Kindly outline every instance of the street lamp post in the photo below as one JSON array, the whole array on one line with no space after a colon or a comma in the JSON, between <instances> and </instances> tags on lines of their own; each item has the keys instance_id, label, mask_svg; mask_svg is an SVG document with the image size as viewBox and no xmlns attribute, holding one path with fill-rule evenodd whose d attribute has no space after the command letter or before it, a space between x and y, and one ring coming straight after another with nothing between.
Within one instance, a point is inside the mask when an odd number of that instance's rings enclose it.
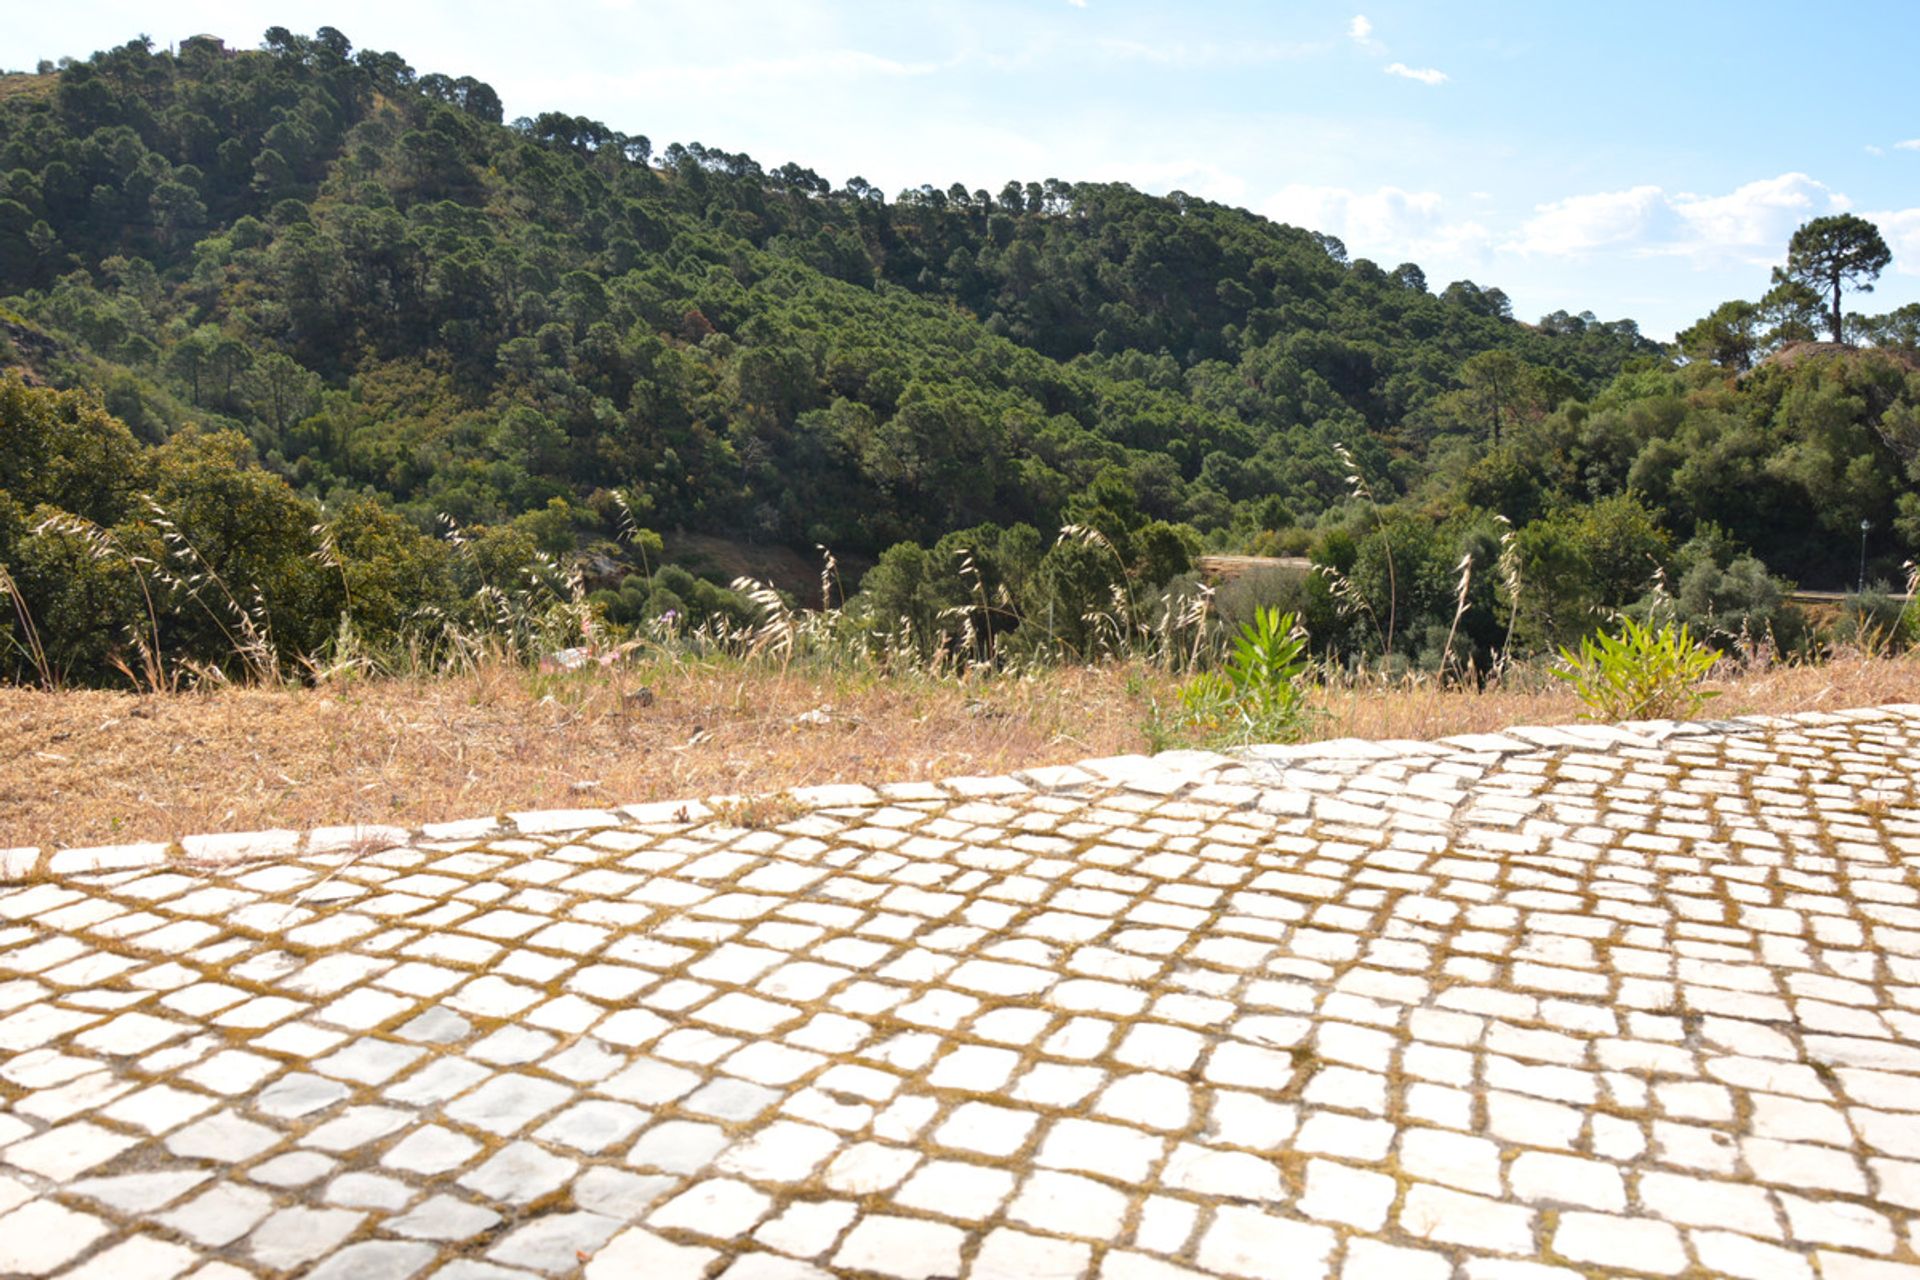
<instances>
[{"instance_id":1,"label":"street lamp post","mask_svg":"<svg viewBox=\"0 0 1920 1280\"><path fill-rule=\"evenodd\" d=\"M1868 519L1863 518L1860 523L1862 537L1859 580L1857 589L1858 593L1864 593L1867 543L1867 536L1872 524Z\"/></svg>"}]
</instances>

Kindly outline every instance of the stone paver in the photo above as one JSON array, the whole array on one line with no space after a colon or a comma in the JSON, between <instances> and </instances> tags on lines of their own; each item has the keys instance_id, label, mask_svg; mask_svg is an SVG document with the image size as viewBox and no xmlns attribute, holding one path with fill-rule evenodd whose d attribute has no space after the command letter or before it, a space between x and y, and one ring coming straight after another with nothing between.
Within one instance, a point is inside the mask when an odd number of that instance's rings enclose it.
<instances>
[{"instance_id":1,"label":"stone paver","mask_svg":"<svg viewBox=\"0 0 1920 1280\"><path fill-rule=\"evenodd\" d=\"M340 829L57 852L7 850L0 885L0 1275L84 1277L605 1278L967 1277L1526 1280L1601 1275L1920 1279L1920 706L1788 718L1515 730L1436 743L1345 743L1113 760L942 784L812 788L773 829L738 829L702 802L518 815L402 832Z\"/></svg>"}]
</instances>

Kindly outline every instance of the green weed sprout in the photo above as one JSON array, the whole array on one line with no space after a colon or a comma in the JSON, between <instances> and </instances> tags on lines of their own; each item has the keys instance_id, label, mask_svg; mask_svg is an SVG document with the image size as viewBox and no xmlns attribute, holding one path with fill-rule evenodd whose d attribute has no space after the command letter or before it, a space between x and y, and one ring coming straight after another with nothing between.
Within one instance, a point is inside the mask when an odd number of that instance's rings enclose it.
<instances>
[{"instance_id":1,"label":"green weed sprout","mask_svg":"<svg viewBox=\"0 0 1920 1280\"><path fill-rule=\"evenodd\" d=\"M1169 724L1157 719L1148 732L1156 747L1179 745L1229 746L1288 740L1297 736L1305 710L1308 637L1293 614L1262 606L1234 637L1232 651L1220 669L1195 676L1180 689L1178 710Z\"/></svg>"},{"instance_id":2,"label":"green weed sprout","mask_svg":"<svg viewBox=\"0 0 1920 1280\"><path fill-rule=\"evenodd\" d=\"M1695 640L1686 626L1669 623L1653 628L1622 616L1619 635L1600 634L1582 639L1578 655L1563 646L1560 651L1562 665L1551 670L1554 676L1568 682L1587 709L1582 718L1603 721L1642 719L1688 718L1717 693L1698 687L1719 658L1716 650Z\"/></svg>"}]
</instances>

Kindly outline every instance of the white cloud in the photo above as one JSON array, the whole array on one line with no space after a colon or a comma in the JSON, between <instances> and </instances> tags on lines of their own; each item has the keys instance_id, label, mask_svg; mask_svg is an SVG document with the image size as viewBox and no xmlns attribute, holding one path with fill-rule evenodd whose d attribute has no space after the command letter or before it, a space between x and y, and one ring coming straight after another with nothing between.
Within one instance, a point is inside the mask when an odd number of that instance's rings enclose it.
<instances>
[{"instance_id":1,"label":"white cloud","mask_svg":"<svg viewBox=\"0 0 1920 1280\"><path fill-rule=\"evenodd\" d=\"M1222 204L1240 206L1246 203L1248 185L1242 176L1216 164L1187 157L1165 161L1151 161L1129 157L1107 168L1113 178L1146 191L1164 191L1181 190L1192 196Z\"/></svg>"},{"instance_id":2,"label":"white cloud","mask_svg":"<svg viewBox=\"0 0 1920 1280\"><path fill-rule=\"evenodd\" d=\"M1088 0L1067 0L1067 3L1072 7L1083 9L1088 8Z\"/></svg>"},{"instance_id":3,"label":"white cloud","mask_svg":"<svg viewBox=\"0 0 1920 1280\"><path fill-rule=\"evenodd\" d=\"M1895 149L1900 150L1911 150L1920 151L1920 138L1915 138L1901 141L1894 144Z\"/></svg>"},{"instance_id":4,"label":"white cloud","mask_svg":"<svg viewBox=\"0 0 1920 1280\"><path fill-rule=\"evenodd\" d=\"M1443 196L1433 191L1409 191L1389 185L1363 193L1339 187L1291 184L1270 197L1259 210L1273 219L1339 237L1355 255L1391 259L1443 259L1453 262L1483 258L1492 235L1478 221L1448 221Z\"/></svg>"},{"instance_id":5,"label":"white cloud","mask_svg":"<svg viewBox=\"0 0 1920 1280\"><path fill-rule=\"evenodd\" d=\"M1647 184L1624 191L1576 196L1536 206L1535 214L1504 247L1520 253L1558 255L1584 252L1643 240L1667 207L1661 188Z\"/></svg>"},{"instance_id":6,"label":"white cloud","mask_svg":"<svg viewBox=\"0 0 1920 1280\"><path fill-rule=\"evenodd\" d=\"M1778 261L1792 232L1809 218L1847 208L1847 198L1801 172L1751 182L1719 196L1667 192L1657 185L1643 185L1619 191L1577 195L1535 206L1535 213L1500 247L1522 255L1573 256L1616 249L1637 256L1679 256L1693 258L1698 266L1713 263L1767 264Z\"/></svg>"},{"instance_id":7,"label":"white cloud","mask_svg":"<svg viewBox=\"0 0 1920 1280\"><path fill-rule=\"evenodd\" d=\"M1447 81L1448 77L1444 72L1433 68L1413 68L1402 62L1395 62L1385 67L1384 71L1388 74L1416 81L1431 86L1437 86Z\"/></svg>"},{"instance_id":8,"label":"white cloud","mask_svg":"<svg viewBox=\"0 0 1920 1280\"><path fill-rule=\"evenodd\" d=\"M1899 275L1920 276L1920 208L1865 213L1860 215L1878 227L1893 256L1892 270Z\"/></svg>"},{"instance_id":9,"label":"white cloud","mask_svg":"<svg viewBox=\"0 0 1920 1280\"><path fill-rule=\"evenodd\" d=\"M1430 227L1437 220L1442 198L1437 192L1411 192L1390 185L1365 193L1338 187L1290 184L1270 198L1262 209L1269 217L1309 229L1357 240L1382 241L1407 239L1411 233Z\"/></svg>"},{"instance_id":10,"label":"white cloud","mask_svg":"<svg viewBox=\"0 0 1920 1280\"><path fill-rule=\"evenodd\" d=\"M1673 207L1686 224L1691 242L1678 245L1674 251L1691 253L1702 249L1723 248L1762 262L1776 261L1794 230L1809 218L1846 209L1848 199L1803 173L1790 173L1749 183L1724 196L1707 198L1684 194L1673 197Z\"/></svg>"},{"instance_id":11,"label":"white cloud","mask_svg":"<svg viewBox=\"0 0 1920 1280\"><path fill-rule=\"evenodd\" d=\"M1373 29L1373 23L1364 15L1355 15L1351 20L1348 27L1348 35L1354 41L1364 45L1370 43L1370 39Z\"/></svg>"}]
</instances>

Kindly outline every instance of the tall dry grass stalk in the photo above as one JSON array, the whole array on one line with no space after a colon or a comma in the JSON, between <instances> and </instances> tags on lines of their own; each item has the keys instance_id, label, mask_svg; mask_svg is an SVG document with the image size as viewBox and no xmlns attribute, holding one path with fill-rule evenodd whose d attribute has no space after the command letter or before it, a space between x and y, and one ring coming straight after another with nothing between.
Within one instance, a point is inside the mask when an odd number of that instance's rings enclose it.
<instances>
[{"instance_id":1,"label":"tall dry grass stalk","mask_svg":"<svg viewBox=\"0 0 1920 1280\"><path fill-rule=\"evenodd\" d=\"M108 564L117 561L124 565L140 589L145 625L128 624L127 632L139 660L138 669L116 654L111 661L139 691L150 693L172 692L178 688L181 672L169 670L161 634L160 619L150 580L166 581L165 567L148 556L129 550L112 531L81 517L63 513L45 519L33 529L37 536L52 532L80 541L93 563Z\"/></svg>"},{"instance_id":2,"label":"tall dry grass stalk","mask_svg":"<svg viewBox=\"0 0 1920 1280\"><path fill-rule=\"evenodd\" d=\"M250 604L243 604L221 574L211 565L152 495L141 495L149 513L149 522L159 531L171 557L179 563L177 571L162 563L154 565L159 580L182 592L215 624L253 682L270 687L283 682L284 673L279 654L274 644L264 597L256 584ZM228 678L222 668L209 664L186 664L204 679L224 683ZM233 627L204 596L209 587L219 590L215 603L222 605Z\"/></svg>"},{"instance_id":3,"label":"tall dry grass stalk","mask_svg":"<svg viewBox=\"0 0 1920 1280\"><path fill-rule=\"evenodd\" d=\"M768 584L748 577L739 577L732 582L732 589L747 598L760 612L763 622L756 628L752 629L747 641L747 658L753 658L767 653L777 659L784 668L790 665L795 655L799 629L794 611L789 608L780 593Z\"/></svg>"},{"instance_id":4,"label":"tall dry grass stalk","mask_svg":"<svg viewBox=\"0 0 1920 1280\"><path fill-rule=\"evenodd\" d=\"M1523 597L1524 587L1516 533L1509 518L1498 514L1495 518L1502 527L1499 541L1500 547L1496 563L1500 590L1506 598L1508 613L1507 622L1501 646L1493 658L1490 679L1497 684L1512 664L1512 646Z\"/></svg>"},{"instance_id":5,"label":"tall dry grass stalk","mask_svg":"<svg viewBox=\"0 0 1920 1280\"><path fill-rule=\"evenodd\" d=\"M1392 656L1397 621L1397 574L1393 554L1392 539L1373 491L1350 450L1344 443L1336 443L1333 448L1344 464L1347 484L1353 495L1365 502L1381 534L1388 578L1388 619L1381 634L1383 655ZM1370 609L1377 626L1379 621L1377 613Z\"/></svg>"},{"instance_id":6,"label":"tall dry grass stalk","mask_svg":"<svg viewBox=\"0 0 1920 1280\"><path fill-rule=\"evenodd\" d=\"M1117 572L1111 591L1113 611L1091 611L1081 619L1093 629L1096 636L1106 635L1113 644L1112 653L1124 652L1138 622L1139 615L1137 599L1128 567L1111 540L1097 529L1087 525L1069 524L1061 528L1060 538L1104 551L1114 562Z\"/></svg>"},{"instance_id":7,"label":"tall dry grass stalk","mask_svg":"<svg viewBox=\"0 0 1920 1280\"><path fill-rule=\"evenodd\" d=\"M1920 562L1910 560L1903 563L1907 600L1902 614L1908 641L1920 645Z\"/></svg>"},{"instance_id":8,"label":"tall dry grass stalk","mask_svg":"<svg viewBox=\"0 0 1920 1280\"><path fill-rule=\"evenodd\" d=\"M1471 552L1463 555L1457 566L1458 578L1456 586L1456 607L1442 652L1441 671L1443 677L1455 660L1454 642L1468 607L1468 597L1473 571L1473 558Z\"/></svg>"},{"instance_id":9,"label":"tall dry grass stalk","mask_svg":"<svg viewBox=\"0 0 1920 1280\"><path fill-rule=\"evenodd\" d=\"M48 660L38 631L24 595L6 564L0 562L0 587L10 599L21 629L22 637L16 642L27 656L43 689L51 693L59 686Z\"/></svg>"},{"instance_id":10,"label":"tall dry grass stalk","mask_svg":"<svg viewBox=\"0 0 1920 1280\"><path fill-rule=\"evenodd\" d=\"M620 513L618 536L620 540L633 547L640 556L644 580L651 586L653 578L649 549L650 538L642 536L643 532L627 496L621 490L612 490L612 498Z\"/></svg>"}]
</instances>

